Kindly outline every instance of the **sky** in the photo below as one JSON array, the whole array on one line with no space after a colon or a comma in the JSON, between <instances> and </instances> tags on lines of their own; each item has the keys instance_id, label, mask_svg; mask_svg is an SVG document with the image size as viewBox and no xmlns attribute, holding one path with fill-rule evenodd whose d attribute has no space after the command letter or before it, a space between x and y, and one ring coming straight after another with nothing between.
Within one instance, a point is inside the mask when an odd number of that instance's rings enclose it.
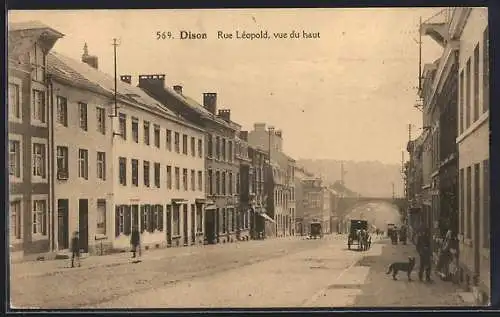
<instances>
[{"instance_id":1,"label":"sky","mask_svg":"<svg viewBox=\"0 0 500 317\"><path fill-rule=\"evenodd\" d=\"M243 130L251 130L256 122L266 123L283 131L284 152L296 159L306 158L363 161L376 161L399 164L408 139L408 124L413 124L413 138L420 132L422 113L413 106L417 100L418 72L418 26L420 16L425 20L441 10L437 8L375 8L371 9L313 9L191 10L75 10L53 11L9 11L10 22L38 20L66 35L56 43L53 50L79 60L86 42L90 53L99 57L99 69L113 75L113 38L118 38L117 59L118 75L132 75L136 84L140 74L165 74L167 86L183 85L183 93L202 103L202 92L218 92L218 109L231 109L231 119L241 125ZM425 35L422 39L422 63L430 63L441 55L441 48ZM267 30L272 38L265 40L246 40L234 38L236 31L257 32ZM293 31L319 32L319 38L309 39L301 38L274 39L274 33L289 33ZM179 40L180 30L207 33L207 40ZM171 32L175 39L156 39L156 32ZM218 31L233 34L233 39L217 39Z\"/></svg>"}]
</instances>

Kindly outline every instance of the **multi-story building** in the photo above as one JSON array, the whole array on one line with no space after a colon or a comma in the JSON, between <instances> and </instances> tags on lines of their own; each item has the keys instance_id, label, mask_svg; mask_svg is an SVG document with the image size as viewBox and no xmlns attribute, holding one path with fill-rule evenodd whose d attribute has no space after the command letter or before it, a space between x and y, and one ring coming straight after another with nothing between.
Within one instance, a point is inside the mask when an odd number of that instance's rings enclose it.
<instances>
[{"instance_id":1,"label":"multi-story building","mask_svg":"<svg viewBox=\"0 0 500 317\"><path fill-rule=\"evenodd\" d=\"M47 97L47 78L46 73L47 55L58 40L63 37L62 33L38 22L29 22L25 23L8 23L8 101L9 177L9 244L12 258L47 252L54 250L56 246L56 238L51 225L56 221L51 197L53 193L53 185L51 181L52 157L50 150L53 137L51 132L52 122L51 109L52 105Z\"/></svg>"},{"instance_id":2,"label":"multi-story building","mask_svg":"<svg viewBox=\"0 0 500 317\"><path fill-rule=\"evenodd\" d=\"M277 190L277 202L278 220L277 225L278 231L278 236L289 236L294 235L295 229L295 214L296 210L295 195L295 185L294 180L295 160L281 152L277 152L275 156L278 164L280 177ZM281 132L277 132L281 135Z\"/></svg>"},{"instance_id":3,"label":"multi-story building","mask_svg":"<svg viewBox=\"0 0 500 317\"><path fill-rule=\"evenodd\" d=\"M250 151L247 140L248 135L247 131L241 131L239 136L236 137L235 142L235 158L239 163L239 171L236 175L236 194L239 195L239 207L237 212L236 231L238 240L247 240L250 238L251 216L254 216L251 213L253 203L256 196L256 172L253 167Z\"/></svg>"},{"instance_id":4,"label":"multi-story building","mask_svg":"<svg viewBox=\"0 0 500 317\"><path fill-rule=\"evenodd\" d=\"M252 239L257 239L261 237L265 234L266 223L272 224L275 221L267 215L266 206L267 208L269 189L272 183L268 176L268 152L254 147L249 147L249 156L251 160L251 166L254 175L253 180L254 196L249 196L249 203L252 211L250 221L250 230ZM242 131L242 138L248 140L248 131Z\"/></svg>"},{"instance_id":5,"label":"multi-story building","mask_svg":"<svg viewBox=\"0 0 500 317\"><path fill-rule=\"evenodd\" d=\"M340 218L338 212L338 205L340 197L340 194L332 188L328 188L329 195L330 201L330 227L331 233L338 232L336 233L341 233L342 229L340 225Z\"/></svg>"},{"instance_id":6,"label":"multi-story building","mask_svg":"<svg viewBox=\"0 0 500 317\"><path fill-rule=\"evenodd\" d=\"M422 208L422 197L423 175L423 141L428 133L426 129L419 137L414 140L409 141L407 145L407 150L409 153L409 159L405 173L406 181L406 196L409 202L409 205L407 219L407 223L409 230L409 238L416 243L416 234L415 234L424 222Z\"/></svg>"},{"instance_id":7,"label":"multi-story building","mask_svg":"<svg viewBox=\"0 0 500 317\"><path fill-rule=\"evenodd\" d=\"M187 119L191 123L205 130L205 161L206 183L205 189L206 193L205 208L205 242L211 244L221 242L221 243L236 241L236 223L237 209L239 204L236 189L236 178L239 171L239 163L235 158L234 144L241 127L230 119L230 109L220 109L217 113L217 93L203 93L203 106L183 93L181 85L177 85L172 88L165 86L165 75L160 75L139 75L139 86L156 99L160 101L171 110Z\"/></svg>"},{"instance_id":8,"label":"multi-story building","mask_svg":"<svg viewBox=\"0 0 500 317\"><path fill-rule=\"evenodd\" d=\"M465 283L472 286L476 294L486 294L485 299L489 300L491 292L490 279L490 175L489 148L490 133L489 118L489 74L488 13L487 8L455 8L450 26L450 33L460 42L459 66L458 129L457 142L459 155L459 236L460 250L459 259Z\"/></svg>"},{"instance_id":9,"label":"multi-story building","mask_svg":"<svg viewBox=\"0 0 500 317\"><path fill-rule=\"evenodd\" d=\"M301 180L303 200L302 204L303 208L302 225L303 223L304 233L309 234L310 232L310 226L311 222L320 222L322 226L322 230L324 234L331 233L330 224L331 209L330 204L331 200L330 191L327 187L323 186L321 178L317 177L307 177Z\"/></svg>"},{"instance_id":10,"label":"multi-story building","mask_svg":"<svg viewBox=\"0 0 500 317\"><path fill-rule=\"evenodd\" d=\"M306 203L303 189L302 182L305 178L309 178L313 177L313 174L307 171L301 167L295 167L294 177L295 189L296 208L295 221L295 232L299 235L306 235L306 230L304 222L303 224L304 219L305 211L304 213L305 207L305 203Z\"/></svg>"}]
</instances>

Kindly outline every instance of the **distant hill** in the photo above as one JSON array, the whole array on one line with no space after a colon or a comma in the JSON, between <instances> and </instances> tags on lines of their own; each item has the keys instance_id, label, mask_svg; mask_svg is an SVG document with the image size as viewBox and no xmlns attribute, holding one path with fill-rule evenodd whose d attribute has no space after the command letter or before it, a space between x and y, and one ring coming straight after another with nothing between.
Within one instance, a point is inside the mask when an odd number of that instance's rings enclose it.
<instances>
[{"instance_id":1,"label":"distant hill","mask_svg":"<svg viewBox=\"0 0 500 317\"><path fill-rule=\"evenodd\" d=\"M397 164L385 164L378 161L363 161L359 162L351 161L344 161L344 169L345 173L344 180L345 187L365 197L392 197L392 183L394 183L395 196L402 196L404 192L403 182L401 174L401 166ZM341 179L341 161L328 159L317 160L309 159L301 159L297 161L297 165L302 167L318 176L322 177L325 182L330 184L334 184Z\"/></svg>"}]
</instances>

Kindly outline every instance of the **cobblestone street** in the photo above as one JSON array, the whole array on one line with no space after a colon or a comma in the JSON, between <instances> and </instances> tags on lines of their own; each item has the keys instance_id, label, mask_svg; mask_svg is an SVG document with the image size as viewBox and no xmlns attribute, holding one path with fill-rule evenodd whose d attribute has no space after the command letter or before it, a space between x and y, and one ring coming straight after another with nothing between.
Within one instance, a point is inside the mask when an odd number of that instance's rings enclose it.
<instances>
[{"instance_id":1,"label":"cobblestone street","mask_svg":"<svg viewBox=\"0 0 500 317\"><path fill-rule=\"evenodd\" d=\"M33 263L15 264L12 282L12 302L15 307L63 308L119 308L244 307L312 307L379 306L446 306L463 305L453 284L438 281L430 285L416 281L408 283L402 275L398 281L393 281L385 272L390 262L407 258L409 254L414 254L414 245L389 245L386 240L376 241L368 252L347 251L344 235L333 234L319 240L307 240L302 237L287 238L212 246L157 250L145 254L142 263L132 264L126 254L101 257L102 265L88 266L90 259L80 268L72 270L61 268L63 260L40 263L46 266L54 265L54 272L36 276L21 274L22 265L37 265ZM46 292L36 292L36 285L47 285ZM117 264L112 266L113 258ZM418 280L416 272L413 279Z\"/></svg>"}]
</instances>

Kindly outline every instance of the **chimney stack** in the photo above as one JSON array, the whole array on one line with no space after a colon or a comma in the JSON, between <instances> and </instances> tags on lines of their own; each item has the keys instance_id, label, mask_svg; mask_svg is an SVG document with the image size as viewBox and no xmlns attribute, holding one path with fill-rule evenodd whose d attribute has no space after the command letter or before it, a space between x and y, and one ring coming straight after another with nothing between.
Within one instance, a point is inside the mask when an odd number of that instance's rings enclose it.
<instances>
[{"instance_id":1,"label":"chimney stack","mask_svg":"<svg viewBox=\"0 0 500 317\"><path fill-rule=\"evenodd\" d=\"M82 58L82 62L87 64L92 67L96 69L98 69L98 58L97 56L89 55L88 52L88 47L86 42L84 45Z\"/></svg>"},{"instance_id":2,"label":"chimney stack","mask_svg":"<svg viewBox=\"0 0 500 317\"><path fill-rule=\"evenodd\" d=\"M254 130L257 131L265 131L266 127L266 124L264 123L254 123Z\"/></svg>"},{"instance_id":3,"label":"chimney stack","mask_svg":"<svg viewBox=\"0 0 500 317\"><path fill-rule=\"evenodd\" d=\"M275 134L277 135L275 136L279 136L277 137L282 138L282 130L277 130Z\"/></svg>"},{"instance_id":4,"label":"chimney stack","mask_svg":"<svg viewBox=\"0 0 500 317\"><path fill-rule=\"evenodd\" d=\"M227 122L230 122L230 110L228 109L220 109L218 112L218 116Z\"/></svg>"},{"instance_id":5,"label":"chimney stack","mask_svg":"<svg viewBox=\"0 0 500 317\"><path fill-rule=\"evenodd\" d=\"M174 85L173 88L175 92L182 95L182 91L183 87L180 85Z\"/></svg>"},{"instance_id":6,"label":"chimney stack","mask_svg":"<svg viewBox=\"0 0 500 317\"><path fill-rule=\"evenodd\" d=\"M217 94L215 93L203 93L203 104L205 108L206 109L211 113L214 115L216 114L217 102Z\"/></svg>"},{"instance_id":7,"label":"chimney stack","mask_svg":"<svg viewBox=\"0 0 500 317\"><path fill-rule=\"evenodd\" d=\"M121 81L126 83L131 84L131 82L132 76L130 75L121 75L120 78Z\"/></svg>"},{"instance_id":8,"label":"chimney stack","mask_svg":"<svg viewBox=\"0 0 500 317\"><path fill-rule=\"evenodd\" d=\"M165 75L163 74L151 74L149 75L139 75L139 87L147 92L154 94L162 93L165 89Z\"/></svg>"},{"instance_id":9,"label":"chimney stack","mask_svg":"<svg viewBox=\"0 0 500 317\"><path fill-rule=\"evenodd\" d=\"M240 131L240 138L245 141L248 142L248 131Z\"/></svg>"}]
</instances>

